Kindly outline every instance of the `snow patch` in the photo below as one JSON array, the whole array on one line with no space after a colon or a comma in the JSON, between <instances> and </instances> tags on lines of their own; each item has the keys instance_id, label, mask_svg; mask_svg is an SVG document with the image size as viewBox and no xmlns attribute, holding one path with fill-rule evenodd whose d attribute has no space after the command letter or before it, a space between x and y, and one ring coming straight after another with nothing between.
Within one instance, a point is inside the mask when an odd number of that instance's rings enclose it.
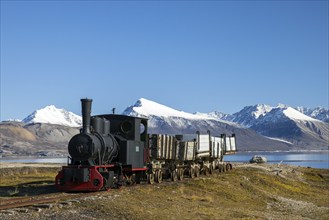
<instances>
[{"instance_id":1,"label":"snow patch","mask_svg":"<svg viewBox=\"0 0 329 220\"><path fill-rule=\"evenodd\" d=\"M290 107L288 107L283 110L283 114L289 118L295 120L313 121L318 121L318 120L305 115L305 114L302 113Z\"/></svg>"},{"instance_id":2,"label":"snow patch","mask_svg":"<svg viewBox=\"0 0 329 220\"><path fill-rule=\"evenodd\" d=\"M290 144L292 145L293 143L290 142L282 139L276 138L265 136L263 136L269 139L278 141Z\"/></svg>"}]
</instances>

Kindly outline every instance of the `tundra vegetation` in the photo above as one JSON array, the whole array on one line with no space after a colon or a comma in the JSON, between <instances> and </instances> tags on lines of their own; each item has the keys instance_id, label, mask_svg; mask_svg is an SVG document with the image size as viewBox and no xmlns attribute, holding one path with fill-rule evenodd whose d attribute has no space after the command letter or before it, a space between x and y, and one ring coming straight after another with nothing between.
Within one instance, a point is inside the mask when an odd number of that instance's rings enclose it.
<instances>
[{"instance_id":1,"label":"tundra vegetation","mask_svg":"<svg viewBox=\"0 0 329 220\"><path fill-rule=\"evenodd\" d=\"M149 185L143 184L130 187L125 187L119 190L114 190L78 200L63 206L54 206L49 209L36 210L32 208L22 208L15 211L0 212L0 219L136 219L329 219L329 169L317 169L285 165L265 164L234 164L233 171L225 173L216 173L210 176L201 176L195 179L188 179L178 182L165 181L161 184ZM54 192L54 178L60 167L44 167L22 166L24 167L0 168L0 199Z\"/></svg>"}]
</instances>

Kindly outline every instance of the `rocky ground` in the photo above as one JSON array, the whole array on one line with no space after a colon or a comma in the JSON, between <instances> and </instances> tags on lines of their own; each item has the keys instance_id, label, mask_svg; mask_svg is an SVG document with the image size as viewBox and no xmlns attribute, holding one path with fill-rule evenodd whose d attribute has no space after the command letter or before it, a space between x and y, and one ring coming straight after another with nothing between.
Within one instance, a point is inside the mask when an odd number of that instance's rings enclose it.
<instances>
[{"instance_id":1,"label":"rocky ground","mask_svg":"<svg viewBox=\"0 0 329 220\"><path fill-rule=\"evenodd\" d=\"M144 184L101 193L93 196L67 202L63 204L51 204L42 208L23 208L0 212L0 219L141 219L329 219L329 170L298 167L286 165L260 164L234 164L234 168L231 172L223 173L217 173L211 176L204 176L194 179L186 179L180 182L165 182L161 184L149 185ZM54 191L53 184L53 179L60 167L38 165L34 166L21 165L13 167L1 165L0 174L0 196L4 199L10 196L20 196L37 194Z\"/></svg>"}]
</instances>

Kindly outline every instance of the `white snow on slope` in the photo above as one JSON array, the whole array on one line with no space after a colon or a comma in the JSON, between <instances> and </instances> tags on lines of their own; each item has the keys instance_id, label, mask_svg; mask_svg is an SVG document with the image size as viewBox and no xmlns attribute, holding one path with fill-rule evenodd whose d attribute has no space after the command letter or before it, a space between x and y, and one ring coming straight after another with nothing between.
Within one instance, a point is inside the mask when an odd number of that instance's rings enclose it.
<instances>
[{"instance_id":1,"label":"white snow on slope","mask_svg":"<svg viewBox=\"0 0 329 220\"><path fill-rule=\"evenodd\" d=\"M252 112L252 113L256 119L260 117L260 116L264 116L265 115L273 109L271 106L267 105L258 104L257 106L256 104L256 110Z\"/></svg>"},{"instance_id":2,"label":"white snow on slope","mask_svg":"<svg viewBox=\"0 0 329 220\"><path fill-rule=\"evenodd\" d=\"M61 109L56 108L53 104L42 109L34 111L34 112L22 120L25 123L44 123L55 124L73 127L80 127L82 123L82 119L81 116L79 116L71 112Z\"/></svg>"},{"instance_id":3,"label":"white snow on slope","mask_svg":"<svg viewBox=\"0 0 329 220\"><path fill-rule=\"evenodd\" d=\"M269 139L278 141L283 142L289 144L294 144L290 142L283 139L276 138L265 136L263 136Z\"/></svg>"},{"instance_id":4,"label":"white snow on slope","mask_svg":"<svg viewBox=\"0 0 329 220\"><path fill-rule=\"evenodd\" d=\"M166 106L144 98L142 98L137 101L135 105L130 107L129 110L138 113L138 114L146 117L150 116L167 117L175 117L198 120L203 119L215 119L206 115L197 115L189 113L183 111L179 111ZM125 112L122 114L125 114L126 110Z\"/></svg>"},{"instance_id":5,"label":"white snow on slope","mask_svg":"<svg viewBox=\"0 0 329 220\"><path fill-rule=\"evenodd\" d=\"M283 110L284 115L285 115L289 118L294 120L298 120L313 121L320 121L311 117L307 116L304 114L290 107L288 107Z\"/></svg>"}]
</instances>

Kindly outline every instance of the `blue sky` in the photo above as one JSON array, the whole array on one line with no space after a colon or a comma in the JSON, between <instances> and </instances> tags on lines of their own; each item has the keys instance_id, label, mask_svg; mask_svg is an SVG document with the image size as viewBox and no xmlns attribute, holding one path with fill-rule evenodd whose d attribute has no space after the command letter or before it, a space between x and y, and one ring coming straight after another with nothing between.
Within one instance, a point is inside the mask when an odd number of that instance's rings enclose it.
<instances>
[{"instance_id":1,"label":"blue sky","mask_svg":"<svg viewBox=\"0 0 329 220\"><path fill-rule=\"evenodd\" d=\"M154 1L1 1L1 120L12 118L22 119L33 111L51 104L64 109L80 114L80 98L87 97L94 99L93 114L109 113L114 106L120 112L143 97L186 112L208 112L216 110L227 113L234 113L246 106L260 103L274 105L281 103L293 106L315 107L320 106L328 108L328 1Z\"/></svg>"}]
</instances>

